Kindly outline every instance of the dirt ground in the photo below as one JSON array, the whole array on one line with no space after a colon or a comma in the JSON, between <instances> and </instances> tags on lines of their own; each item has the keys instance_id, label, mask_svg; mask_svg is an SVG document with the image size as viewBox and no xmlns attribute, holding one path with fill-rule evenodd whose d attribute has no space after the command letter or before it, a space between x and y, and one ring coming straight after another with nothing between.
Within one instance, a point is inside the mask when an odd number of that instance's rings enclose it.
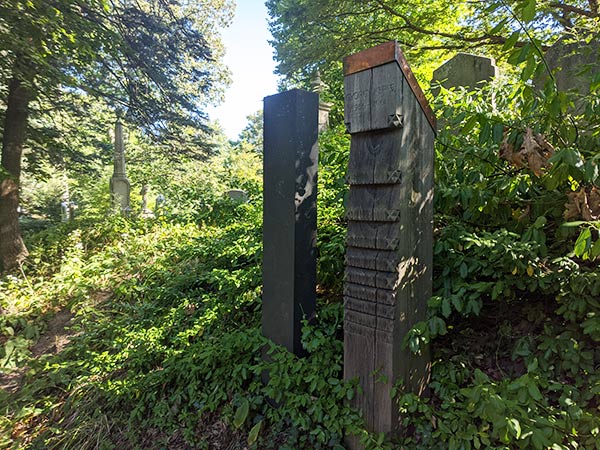
<instances>
[{"instance_id":1,"label":"dirt ground","mask_svg":"<svg viewBox=\"0 0 600 450\"><path fill-rule=\"evenodd\" d=\"M50 354L56 354L62 351L65 346L69 343L71 338L76 333L70 330L74 316L68 308L59 311L52 317L48 323L47 330L40 337L31 349L32 357L37 359L43 355ZM0 373L0 388L4 393L9 394L15 393L20 389L22 379L28 368L26 365L17 369L11 370L6 373Z\"/></svg>"}]
</instances>

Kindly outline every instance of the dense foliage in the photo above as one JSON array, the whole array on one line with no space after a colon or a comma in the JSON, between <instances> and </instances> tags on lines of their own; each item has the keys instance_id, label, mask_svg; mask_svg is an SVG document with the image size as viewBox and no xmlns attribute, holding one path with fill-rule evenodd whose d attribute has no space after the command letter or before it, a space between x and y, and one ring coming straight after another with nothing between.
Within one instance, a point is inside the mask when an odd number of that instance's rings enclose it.
<instances>
[{"instance_id":1,"label":"dense foliage","mask_svg":"<svg viewBox=\"0 0 600 450\"><path fill-rule=\"evenodd\" d=\"M151 199L161 192L167 199L153 218L141 219L135 188L131 218L108 214L107 167L98 163L96 175L68 178L82 205L74 222L55 223L49 204L54 201L31 188L28 195L38 214L46 219L23 222L32 255L20 269L0 279L0 381L4 390L0 393L2 448L234 448L343 449L343 434L358 433L367 449L477 449L592 450L600 448L600 242L599 150L600 146L600 74L588 75L585 90L561 92L546 71L542 48L556 39L594 39L597 3L574 2L571 11L562 3L521 2L475 3L461 13L486 6L488 19L459 20L454 38L498 33L508 39L496 49L506 75L475 92L442 90L432 104L442 124L436 143L434 285L427 320L414 326L404 342L414 352L430 344L433 364L428 392L420 398L404 390L400 379L393 393L402 417L403 433L392 437L367 432L358 414L345 404L356 392L356 383L342 381L342 313L341 290L345 231L344 206L349 138L339 125L321 135L319 178L318 323L303 328L303 342L310 356L300 360L268 343L260 334L262 186L259 113L253 116L238 143L214 140L219 151L205 161L183 160L176 166L136 133L130 135L128 168L133 185L151 184ZM343 11L327 23L356 31L368 15L386 6L404 7L398 2L269 2L272 8L288 8L289 39L310 36L314 21L308 20L296 36L293 5L309 17L319 17L317 8L365 8L357 18ZM297 40L296 54L288 65L306 74L322 63L302 49L316 40ZM548 13L566 29L576 20L579 34L543 34ZM340 97L339 65L328 70L331 101ZM231 201L223 192L240 187L249 193L249 203ZM103 140L88 140L87 122L78 135L82 146L109 145ZM433 36L442 45L460 42L443 36ZM52 174L44 188L50 190L60 174ZM415 17L427 23L430 12Z\"/></svg>"},{"instance_id":2,"label":"dense foliage","mask_svg":"<svg viewBox=\"0 0 600 450\"><path fill-rule=\"evenodd\" d=\"M528 142L531 126L542 133L566 132L541 110L536 120L522 113L529 105L522 95L511 96L505 85L472 95L448 94L444 117L448 127L439 134L436 181L437 232L435 250L434 296L429 301L429 320L414 327L407 344L416 350L421 343L431 342L435 351L430 397L419 399L410 393L399 398L400 409L405 412L404 422L411 431L402 442L422 448L471 448L596 449L598 445L600 419L598 408L600 354L598 350L599 274L589 242L583 242L591 223L579 231L563 218L569 207L569 193L597 184L597 134L590 132L587 152L581 141L553 149L553 154L525 154L522 160L507 159L506 148L511 138L532 152L541 150ZM574 118L583 128L584 116ZM491 109L492 94L497 104ZM450 131L462 129L461 135Z\"/></svg>"},{"instance_id":3,"label":"dense foliage","mask_svg":"<svg viewBox=\"0 0 600 450\"><path fill-rule=\"evenodd\" d=\"M0 7L0 50L3 56L0 66L0 82L2 97L6 102L10 80L21 80L29 91L30 100L38 102L32 109L40 114L48 107L58 110L71 110L74 101L67 95L82 92L107 99L111 107L125 109L130 120L156 133L164 132L167 127L179 124L191 124L197 127L205 126L206 116L200 108L221 93L226 72L220 61L222 51L218 30L230 22L233 6L227 1L199 2L163 1L112 2L101 0L71 1L34 1L6 0ZM29 125L35 129L35 122Z\"/></svg>"},{"instance_id":4,"label":"dense foliage","mask_svg":"<svg viewBox=\"0 0 600 450\"><path fill-rule=\"evenodd\" d=\"M33 174L44 162L66 170L72 165L88 165L93 156L70 143L66 135L77 134L77 126L107 127L115 119L106 112L125 111L127 120L148 136L168 147L172 156L186 153L205 154L209 152L207 117L203 107L220 97L228 75L220 60L223 52L219 37L219 29L227 24L231 17L232 3L224 0L210 2L146 0L131 2L114 2L102 0L70 1L7 0L0 4L0 92L2 103L0 110L2 145L0 173L0 271L9 270L17 266L27 255L19 230L18 214L21 171ZM30 164L22 166L24 154Z\"/></svg>"},{"instance_id":5,"label":"dense foliage","mask_svg":"<svg viewBox=\"0 0 600 450\"><path fill-rule=\"evenodd\" d=\"M28 365L18 393L2 396L4 446L15 448L92 448L99 442L101 447L188 448L242 448L246 443L261 448L316 448L341 444L344 431L361 427L358 415L343 404L354 393L354 387L342 383L341 303L330 296L322 299L318 327L304 329L304 341L312 356L302 360L271 348L271 362L263 361L262 351L271 347L260 334L261 218L260 160L254 151L244 151L243 146L226 149L205 163L195 163L169 174L174 183L165 191L168 201L155 221L104 215L103 211L88 209L74 222L57 225L31 235L32 254L22 273L2 279L3 372L19 374L24 363ZM70 343L56 354L41 354L34 342L45 333L56 333L54 322L48 319L57 311L69 311ZM251 195L249 204L228 200L225 190L242 187ZM342 249L327 244L322 251L332 262ZM343 186L339 181L324 174L322 183ZM329 231L341 244L340 226ZM333 278L329 266L320 268L325 277ZM332 142L327 153L339 160ZM265 370L271 375L265 386L261 377ZM178 176L186 176L186 184L177 182ZM286 406L273 408L273 401Z\"/></svg>"},{"instance_id":6,"label":"dense foliage","mask_svg":"<svg viewBox=\"0 0 600 450\"><path fill-rule=\"evenodd\" d=\"M318 68L325 72L338 66L341 59L350 54L389 40L398 40L413 62L417 61L416 73L429 76L443 58L457 51L483 51L497 55L503 45L516 49L534 45L545 49L566 33L573 33L584 39L588 32L597 33L599 12L597 0L576 0L568 3L530 0L471 1L365 0L360 2L328 0L267 0L267 6L271 15L270 28L273 35L279 72L293 78L302 78ZM527 24L526 31L520 26ZM331 77L326 82L334 82Z\"/></svg>"}]
</instances>

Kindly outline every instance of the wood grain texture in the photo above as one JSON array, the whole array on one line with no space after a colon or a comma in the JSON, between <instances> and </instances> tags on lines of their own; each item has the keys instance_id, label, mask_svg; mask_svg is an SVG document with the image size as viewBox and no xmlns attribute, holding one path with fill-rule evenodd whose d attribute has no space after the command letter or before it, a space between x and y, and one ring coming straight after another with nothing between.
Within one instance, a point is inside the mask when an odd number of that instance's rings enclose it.
<instances>
[{"instance_id":1,"label":"wood grain texture","mask_svg":"<svg viewBox=\"0 0 600 450\"><path fill-rule=\"evenodd\" d=\"M394 350L397 345L397 333L386 331L378 328L376 331L376 337L377 345L375 349L375 359L374 364L376 368L377 377L373 386L373 406L376 412L373 418L374 423L373 430L377 432L389 432L397 428L395 425L398 415L397 411L398 407L390 396L390 393L397 376L395 372L394 361L395 359Z\"/></svg>"},{"instance_id":2,"label":"wood grain texture","mask_svg":"<svg viewBox=\"0 0 600 450\"><path fill-rule=\"evenodd\" d=\"M401 128L403 121L401 106L404 93L402 81L404 77L395 63L376 67L370 70L356 73L346 77L344 81L345 115L345 122L348 132L352 134L367 131L394 129ZM370 150L373 155L377 152L377 147Z\"/></svg>"},{"instance_id":3,"label":"wood grain texture","mask_svg":"<svg viewBox=\"0 0 600 450\"><path fill-rule=\"evenodd\" d=\"M355 186L350 190L346 212L346 216L348 220L361 221L388 222L397 222L402 208L400 194L400 185L396 184L389 185L373 185Z\"/></svg>"},{"instance_id":4,"label":"wood grain texture","mask_svg":"<svg viewBox=\"0 0 600 450\"><path fill-rule=\"evenodd\" d=\"M388 64L394 61L400 68L402 73L407 80L410 88L428 122L430 127L436 132L437 126L435 115L432 110L427 99L413 73L397 41L390 41L380 45L346 57L343 61L345 79L352 75L373 69L379 66Z\"/></svg>"},{"instance_id":5,"label":"wood grain texture","mask_svg":"<svg viewBox=\"0 0 600 450\"><path fill-rule=\"evenodd\" d=\"M346 242L348 246L360 247L370 249L389 250L393 250L397 249L400 241L400 235L401 231L395 222L378 222L356 221L349 221Z\"/></svg>"},{"instance_id":6,"label":"wood grain texture","mask_svg":"<svg viewBox=\"0 0 600 450\"><path fill-rule=\"evenodd\" d=\"M399 280L398 274L395 272L385 272L373 270L370 270L348 266L345 272L345 281L353 284L357 284L382 289L395 289Z\"/></svg>"},{"instance_id":7,"label":"wood grain texture","mask_svg":"<svg viewBox=\"0 0 600 450\"><path fill-rule=\"evenodd\" d=\"M351 360L355 362L351 367L344 365L344 379L348 380L358 378L359 384L362 391L362 395L355 395L350 402L351 406L361 411L367 427L372 430L374 423L373 390L374 381L372 375L375 369L375 351L376 341L374 328L361 326L349 321L345 321L344 326L345 331L344 338L344 360L347 361Z\"/></svg>"},{"instance_id":8,"label":"wood grain texture","mask_svg":"<svg viewBox=\"0 0 600 450\"><path fill-rule=\"evenodd\" d=\"M344 306L345 310L351 310L373 315L374 317L377 313L378 304L372 301L345 296L344 299Z\"/></svg>"},{"instance_id":9,"label":"wood grain texture","mask_svg":"<svg viewBox=\"0 0 600 450\"><path fill-rule=\"evenodd\" d=\"M344 284L343 292L344 296L347 296L355 298L369 301L373 302L377 302L378 298L378 293L376 288L353 283L346 281Z\"/></svg>"},{"instance_id":10,"label":"wood grain texture","mask_svg":"<svg viewBox=\"0 0 600 450\"><path fill-rule=\"evenodd\" d=\"M355 324L370 328L375 329L377 324L377 316L349 309L345 309L344 314L344 319L345 323L351 322Z\"/></svg>"},{"instance_id":11,"label":"wood grain texture","mask_svg":"<svg viewBox=\"0 0 600 450\"><path fill-rule=\"evenodd\" d=\"M396 44L382 47L368 54L364 61L350 60L350 64L367 64L361 70L349 71L345 79L346 125L352 136L347 179L350 185L346 214L348 225L344 283L344 325L345 345L344 378L349 379L358 376L363 390L352 402L362 408L370 431L390 433L399 430L398 410L389 392L398 379L404 380L408 389L419 394L429 379L427 348L418 358L402 347L402 340L415 322L425 318L427 301L431 294L431 283L433 199L433 141L435 137L431 124L407 76L400 68ZM346 443L351 450L360 448L353 439ZM365 362L365 351L372 351Z\"/></svg>"},{"instance_id":12,"label":"wood grain texture","mask_svg":"<svg viewBox=\"0 0 600 450\"><path fill-rule=\"evenodd\" d=\"M404 77L395 64L388 64L375 67L371 70L370 104L371 116L370 130L402 128L403 118L401 106L404 92L403 91L404 84L402 82Z\"/></svg>"},{"instance_id":13,"label":"wood grain texture","mask_svg":"<svg viewBox=\"0 0 600 450\"><path fill-rule=\"evenodd\" d=\"M371 121L371 109L362 105L369 105L371 101L371 78L372 74L369 70L364 72L358 73L344 79L344 100L345 104L344 113L344 119L348 132L352 133L369 130Z\"/></svg>"},{"instance_id":14,"label":"wood grain texture","mask_svg":"<svg viewBox=\"0 0 600 450\"><path fill-rule=\"evenodd\" d=\"M348 56L343 59L344 77L354 73L370 69L377 66L396 61L396 51L397 43L394 41L390 41L354 54Z\"/></svg>"},{"instance_id":15,"label":"wood grain texture","mask_svg":"<svg viewBox=\"0 0 600 450\"><path fill-rule=\"evenodd\" d=\"M350 185L393 184L402 183L403 165L398 151L403 133L402 129L395 129L387 132L361 133L352 136L347 180Z\"/></svg>"},{"instance_id":16,"label":"wood grain texture","mask_svg":"<svg viewBox=\"0 0 600 450\"><path fill-rule=\"evenodd\" d=\"M399 263L399 257L397 252L376 250L352 247L346 248L345 264L349 266L374 270L378 270L392 272L397 271Z\"/></svg>"}]
</instances>

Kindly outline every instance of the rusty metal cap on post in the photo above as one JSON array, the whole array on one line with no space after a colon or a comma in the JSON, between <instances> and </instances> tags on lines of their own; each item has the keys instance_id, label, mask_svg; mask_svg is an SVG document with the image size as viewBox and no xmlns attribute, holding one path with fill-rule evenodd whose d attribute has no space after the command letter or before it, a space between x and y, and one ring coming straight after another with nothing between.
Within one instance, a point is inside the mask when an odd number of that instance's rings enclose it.
<instances>
[{"instance_id":1,"label":"rusty metal cap on post","mask_svg":"<svg viewBox=\"0 0 600 450\"><path fill-rule=\"evenodd\" d=\"M390 41L379 45L343 58L344 74L345 76L366 70L395 61L399 66L429 123L436 134L437 130L436 118L403 53L401 50L397 41Z\"/></svg>"}]
</instances>

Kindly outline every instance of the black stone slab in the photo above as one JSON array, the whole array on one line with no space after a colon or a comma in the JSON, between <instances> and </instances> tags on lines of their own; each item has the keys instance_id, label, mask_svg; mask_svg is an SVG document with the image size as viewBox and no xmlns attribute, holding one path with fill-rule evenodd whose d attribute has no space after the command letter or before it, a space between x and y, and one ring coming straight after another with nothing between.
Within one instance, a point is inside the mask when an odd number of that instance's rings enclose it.
<instances>
[{"instance_id":1,"label":"black stone slab","mask_svg":"<svg viewBox=\"0 0 600 450\"><path fill-rule=\"evenodd\" d=\"M313 319L315 314L316 292L316 210L318 154L318 114L319 94L302 90L292 90L264 98L264 157L263 268L263 286L262 329L263 335L301 357L305 352L301 344L301 323L303 318Z\"/></svg>"}]
</instances>

